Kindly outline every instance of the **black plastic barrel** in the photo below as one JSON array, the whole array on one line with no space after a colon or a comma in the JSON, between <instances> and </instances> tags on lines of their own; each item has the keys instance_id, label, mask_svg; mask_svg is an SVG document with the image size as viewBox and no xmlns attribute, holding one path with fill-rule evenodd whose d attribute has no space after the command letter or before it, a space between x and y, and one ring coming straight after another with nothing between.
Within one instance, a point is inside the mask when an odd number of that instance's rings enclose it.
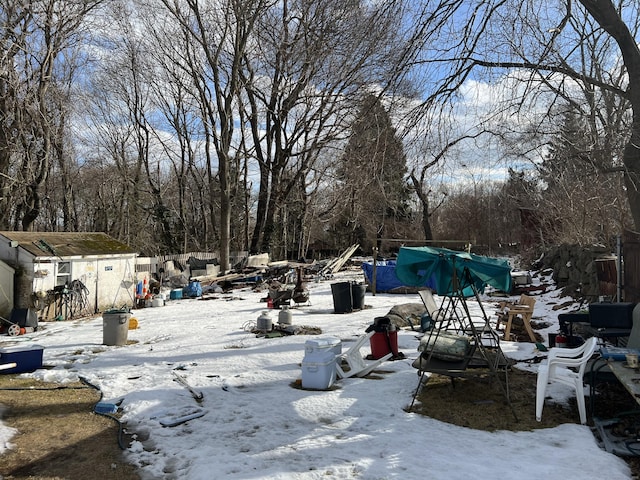
<instances>
[{"instance_id":1,"label":"black plastic barrel","mask_svg":"<svg viewBox=\"0 0 640 480\"><path fill-rule=\"evenodd\" d=\"M366 285L351 283L352 306L353 310L361 310L364 308Z\"/></svg>"},{"instance_id":2,"label":"black plastic barrel","mask_svg":"<svg viewBox=\"0 0 640 480\"><path fill-rule=\"evenodd\" d=\"M334 307L334 313L349 313L353 311L353 306L351 284L350 282L342 282L338 283L335 283L331 285Z\"/></svg>"}]
</instances>

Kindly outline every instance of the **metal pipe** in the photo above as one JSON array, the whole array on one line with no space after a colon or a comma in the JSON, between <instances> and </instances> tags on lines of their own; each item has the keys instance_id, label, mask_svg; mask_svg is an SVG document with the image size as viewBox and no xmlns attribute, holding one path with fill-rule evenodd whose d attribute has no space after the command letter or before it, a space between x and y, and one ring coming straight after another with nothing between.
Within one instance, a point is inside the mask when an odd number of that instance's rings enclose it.
<instances>
[{"instance_id":1,"label":"metal pipe","mask_svg":"<svg viewBox=\"0 0 640 480\"><path fill-rule=\"evenodd\" d=\"M622 284L623 280L622 271L623 266L622 255L622 244L621 237L619 234L616 239L616 249L617 277L617 281L616 298L617 302L622 302Z\"/></svg>"}]
</instances>

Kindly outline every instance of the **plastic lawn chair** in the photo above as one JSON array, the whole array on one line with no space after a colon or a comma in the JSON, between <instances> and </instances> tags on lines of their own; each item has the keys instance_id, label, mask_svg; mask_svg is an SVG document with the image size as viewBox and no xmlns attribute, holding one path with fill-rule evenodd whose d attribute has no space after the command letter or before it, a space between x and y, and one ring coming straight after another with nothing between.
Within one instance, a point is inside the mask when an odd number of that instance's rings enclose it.
<instances>
[{"instance_id":1,"label":"plastic lawn chair","mask_svg":"<svg viewBox=\"0 0 640 480\"><path fill-rule=\"evenodd\" d=\"M336 364L337 373L340 378L346 378L354 376L361 377L365 376L385 361L392 357L393 353L390 353L379 359L371 361L365 360L360 351L364 344L376 333L372 331L359 337L355 344L346 351L338 356ZM342 361L346 362L349 368L348 370L344 370L342 366Z\"/></svg>"},{"instance_id":2,"label":"plastic lawn chair","mask_svg":"<svg viewBox=\"0 0 640 480\"><path fill-rule=\"evenodd\" d=\"M584 374L587 363L592 356L596 348L598 339L592 336L582 346L575 348L551 348L546 363L540 363L537 375L536 408L536 420L541 421L542 414L547 386L555 381L575 388L578 408L582 425L587 423L583 383Z\"/></svg>"}]
</instances>

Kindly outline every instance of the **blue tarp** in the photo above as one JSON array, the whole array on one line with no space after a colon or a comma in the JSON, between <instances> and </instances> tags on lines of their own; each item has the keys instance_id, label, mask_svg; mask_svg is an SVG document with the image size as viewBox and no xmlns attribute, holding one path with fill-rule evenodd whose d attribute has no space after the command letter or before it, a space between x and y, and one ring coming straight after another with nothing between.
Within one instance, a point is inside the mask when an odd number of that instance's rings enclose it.
<instances>
[{"instance_id":1,"label":"blue tarp","mask_svg":"<svg viewBox=\"0 0 640 480\"><path fill-rule=\"evenodd\" d=\"M183 296L193 298L201 297L203 293L202 287L200 281L190 281L187 286L183 288Z\"/></svg>"},{"instance_id":2,"label":"blue tarp","mask_svg":"<svg viewBox=\"0 0 640 480\"><path fill-rule=\"evenodd\" d=\"M376 291L381 292L391 291L392 290L401 287L416 287L426 286L431 288L435 288L435 278L429 278L417 285L410 285L402 282L396 275L396 261L390 260L388 261L378 261L376 264ZM369 284L373 284L373 263L363 263L362 268Z\"/></svg>"},{"instance_id":3,"label":"blue tarp","mask_svg":"<svg viewBox=\"0 0 640 480\"><path fill-rule=\"evenodd\" d=\"M481 293L486 285L490 285L501 291L510 292L512 287L511 269L507 261L443 248L427 247L401 247L397 258L395 274L400 281L407 285L419 286L427 279L435 278L435 289L438 295L444 295L451 296L459 293L459 289L462 288L464 297L473 295L473 286ZM458 283L454 284L454 278Z\"/></svg>"}]
</instances>

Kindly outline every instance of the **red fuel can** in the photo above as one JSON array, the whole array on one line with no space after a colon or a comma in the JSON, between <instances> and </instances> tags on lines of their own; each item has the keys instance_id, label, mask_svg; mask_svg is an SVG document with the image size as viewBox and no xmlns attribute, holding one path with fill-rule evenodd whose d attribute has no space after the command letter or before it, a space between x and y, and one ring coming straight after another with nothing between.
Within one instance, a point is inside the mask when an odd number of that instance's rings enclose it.
<instances>
[{"instance_id":1,"label":"red fuel can","mask_svg":"<svg viewBox=\"0 0 640 480\"><path fill-rule=\"evenodd\" d=\"M566 336L562 334L558 334L555 339L555 346L561 348L566 348L567 346L567 338Z\"/></svg>"}]
</instances>

